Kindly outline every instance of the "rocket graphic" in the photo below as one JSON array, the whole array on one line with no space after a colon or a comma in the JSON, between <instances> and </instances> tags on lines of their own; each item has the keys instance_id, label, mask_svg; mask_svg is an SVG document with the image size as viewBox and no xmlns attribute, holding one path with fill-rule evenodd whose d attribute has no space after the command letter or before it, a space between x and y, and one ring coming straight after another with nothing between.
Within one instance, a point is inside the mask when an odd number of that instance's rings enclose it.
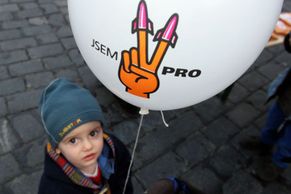
<instances>
[{"instance_id":1,"label":"rocket graphic","mask_svg":"<svg viewBox=\"0 0 291 194\"><path fill-rule=\"evenodd\" d=\"M165 27L157 31L157 32L154 38L154 41L159 41L163 40L167 42L174 48L176 44L178 37L176 33L176 29L178 24L178 14L173 14L168 21L165 26Z\"/></svg>"},{"instance_id":2,"label":"rocket graphic","mask_svg":"<svg viewBox=\"0 0 291 194\"><path fill-rule=\"evenodd\" d=\"M154 31L153 30L153 24L151 20L148 17L147 7L145 1L141 0L139 4L137 13L137 17L133 20L132 25L132 33L134 33L140 30L144 30L148 32L153 35Z\"/></svg>"}]
</instances>

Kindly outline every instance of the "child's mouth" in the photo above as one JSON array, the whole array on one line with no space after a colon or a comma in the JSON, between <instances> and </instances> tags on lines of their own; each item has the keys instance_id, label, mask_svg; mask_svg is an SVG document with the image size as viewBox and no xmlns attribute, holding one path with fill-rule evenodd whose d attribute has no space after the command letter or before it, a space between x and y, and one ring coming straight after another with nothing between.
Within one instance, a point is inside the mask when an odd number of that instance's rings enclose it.
<instances>
[{"instance_id":1,"label":"child's mouth","mask_svg":"<svg viewBox=\"0 0 291 194\"><path fill-rule=\"evenodd\" d=\"M91 160L95 158L96 154L92 153L93 154L90 154L84 157L83 160L87 161Z\"/></svg>"}]
</instances>

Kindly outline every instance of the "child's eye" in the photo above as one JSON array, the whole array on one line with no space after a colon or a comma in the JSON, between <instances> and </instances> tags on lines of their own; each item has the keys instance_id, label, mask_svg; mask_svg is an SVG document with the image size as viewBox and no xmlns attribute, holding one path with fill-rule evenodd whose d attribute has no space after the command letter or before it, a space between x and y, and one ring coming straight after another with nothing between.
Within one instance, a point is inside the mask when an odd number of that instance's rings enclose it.
<instances>
[{"instance_id":1,"label":"child's eye","mask_svg":"<svg viewBox=\"0 0 291 194\"><path fill-rule=\"evenodd\" d=\"M76 144L77 143L77 139L76 138L72 138L68 141L72 144Z\"/></svg>"},{"instance_id":2,"label":"child's eye","mask_svg":"<svg viewBox=\"0 0 291 194\"><path fill-rule=\"evenodd\" d=\"M99 131L97 130L93 130L90 132L90 136L94 137L98 135Z\"/></svg>"}]
</instances>

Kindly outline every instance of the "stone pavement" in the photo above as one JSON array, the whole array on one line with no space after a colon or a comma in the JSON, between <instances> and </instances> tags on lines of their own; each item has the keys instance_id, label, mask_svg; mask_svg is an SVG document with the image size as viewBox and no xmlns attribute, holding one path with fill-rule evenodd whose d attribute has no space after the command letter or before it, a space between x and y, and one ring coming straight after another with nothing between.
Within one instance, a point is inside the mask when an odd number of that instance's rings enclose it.
<instances>
[{"instance_id":1,"label":"stone pavement","mask_svg":"<svg viewBox=\"0 0 291 194\"><path fill-rule=\"evenodd\" d=\"M43 148L46 141L38 113L37 106L41 91L51 80L62 76L82 84L96 94L98 99L101 103L109 123L113 131L128 147L132 148L139 121L139 115L128 112L120 101L101 85L87 67L78 50L71 32L68 20L67 4L65 0L0 0L0 194L36 194L40 176L42 172L44 155ZM291 193L291 168L285 172L282 179L271 183L266 183L259 180L250 173L252 169L251 162L255 155L240 148L238 142L251 136L258 135L265 119L267 107L264 102L268 85L273 78L282 70L291 64L291 55L286 53L282 45L278 45L264 50L254 65L236 83L226 103L222 103L218 98L214 97L194 106L178 110L165 112L166 119L170 125L169 129L164 126L159 112L152 112L145 118L133 170L133 181L135 189L135 193L140 194L153 181L161 177L172 175L183 177L202 190L210 194L284 194ZM291 0L285 0L284 10L291 11Z\"/></svg>"}]
</instances>

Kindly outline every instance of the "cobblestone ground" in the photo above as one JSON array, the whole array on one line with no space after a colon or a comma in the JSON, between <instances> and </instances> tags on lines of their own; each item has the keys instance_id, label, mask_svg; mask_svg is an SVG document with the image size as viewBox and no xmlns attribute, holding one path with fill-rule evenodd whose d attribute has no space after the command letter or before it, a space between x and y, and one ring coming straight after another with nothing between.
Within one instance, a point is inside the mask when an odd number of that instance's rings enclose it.
<instances>
[{"instance_id":1,"label":"cobblestone ground","mask_svg":"<svg viewBox=\"0 0 291 194\"><path fill-rule=\"evenodd\" d=\"M126 111L122 103L99 83L87 67L78 50L73 38L68 19L67 2L63 0L0 0L0 193L11 194L37 194L37 189L43 166L43 147L46 141L44 133L37 110L38 99L43 87L56 78L62 76L79 83L90 89L101 103L112 130L128 147L132 148L139 120L139 114ZM163 125L159 112L153 112L145 118L134 166L133 181L136 193L142 193L151 182L158 178L173 175L185 178L202 190L210 194L274 194L284 194L291 193L291 168L288 169L280 180L269 183L262 182L252 175L252 161L255 155L240 148L239 141L258 134L264 122L267 107L264 103L267 87L271 80L282 70L291 63L291 55L286 53L282 45L266 48L252 67L236 83L226 103L222 103L217 96L191 107L174 111L168 111L164 114L171 127L167 128ZM285 0L284 10L291 11L291 0Z\"/></svg>"}]
</instances>

